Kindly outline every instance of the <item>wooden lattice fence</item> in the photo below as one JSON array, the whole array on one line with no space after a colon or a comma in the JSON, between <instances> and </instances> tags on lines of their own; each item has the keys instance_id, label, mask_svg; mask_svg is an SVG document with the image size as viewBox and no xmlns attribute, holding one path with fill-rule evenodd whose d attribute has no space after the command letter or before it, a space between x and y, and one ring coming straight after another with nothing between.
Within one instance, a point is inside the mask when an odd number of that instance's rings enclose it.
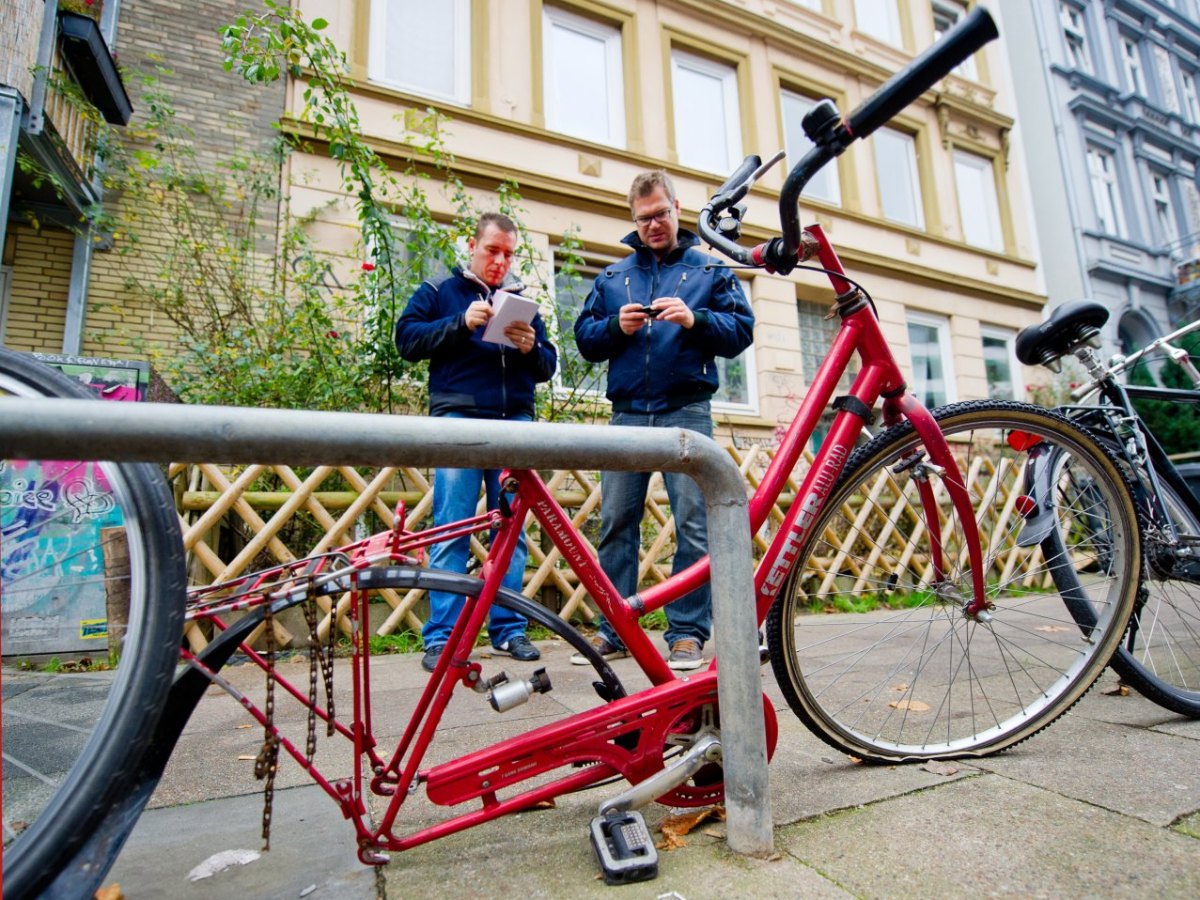
<instances>
[{"instance_id":1,"label":"wooden lattice fence","mask_svg":"<svg viewBox=\"0 0 1200 900\"><path fill-rule=\"evenodd\" d=\"M431 524L432 480L428 472L403 466L372 470L326 466L302 472L287 466L254 465L236 469L208 464L178 465L171 467L195 584L219 583L261 568L329 550L393 525L397 501L404 500L406 529L417 530ZM563 619L590 622L596 615L585 590L531 516L525 526L529 551L523 594L556 610ZM1023 552L1012 541L1009 523L1017 496L1008 486L1021 482L978 455L967 472L969 490L987 498L998 514L988 536L997 577L1007 577ZM646 505L639 573L643 586L659 582L669 577L675 527L660 474L652 477ZM845 508L846 521L863 523L866 516L878 517L870 525L878 553L891 541L909 539L909 546L893 548L904 565L928 566L918 545L921 529L899 529L897 517L907 514L903 504L894 503L881 512L875 501L890 488L883 477L866 493L870 501ZM560 469L548 474L547 484L585 538L593 541L598 533L600 489L598 472ZM405 629L420 630L422 591L384 591L381 595L391 609L373 629L381 636ZM795 497L811 457L807 457L787 481L764 526L753 536L755 556L761 557ZM772 447L727 448L746 480L748 495L757 487L775 452ZM856 553L836 535L826 535L833 552L815 564L831 578L855 572ZM487 548L472 537L471 552L482 564ZM321 634L329 628L330 601L325 600ZM275 637L286 645L291 636L283 629ZM191 633L193 644L203 643L203 635Z\"/></svg>"}]
</instances>

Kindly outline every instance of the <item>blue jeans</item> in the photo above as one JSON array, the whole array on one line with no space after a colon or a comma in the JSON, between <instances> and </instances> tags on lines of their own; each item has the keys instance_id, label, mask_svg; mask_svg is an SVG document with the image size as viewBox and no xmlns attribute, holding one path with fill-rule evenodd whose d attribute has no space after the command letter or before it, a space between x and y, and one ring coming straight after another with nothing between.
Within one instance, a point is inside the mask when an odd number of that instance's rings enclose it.
<instances>
[{"instance_id":1,"label":"blue jeans","mask_svg":"<svg viewBox=\"0 0 1200 900\"><path fill-rule=\"evenodd\" d=\"M641 524L651 472L603 472L601 476L602 502L598 556L601 567L611 579L621 596L629 597L637 591ZM663 473L670 506L675 519L677 549L673 558L672 575L686 568L707 554L706 514L703 495L693 478L681 473ZM711 636L712 608L710 587L706 584L664 607L668 623L665 638L668 645L685 638L693 639L703 646ZM711 437L713 429L709 402L705 401L688 405L678 410L663 414L613 413L612 425L650 427L680 427ZM600 634L610 643L619 646L620 642L610 624L601 618Z\"/></svg>"},{"instance_id":2,"label":"blue jeans","mask_svg":"<svg viewBox=\"0 0 1200 900\"><path fill-rule=\"evenodd\" d=\"M433 500L434 525L446 524L475 516L481 483L485 486L488 510L498 508L500 469L442 469L435 469ZM437 648L446 644L464 604L462 595L429 591L430 613L421 631L425 648ZM429 566L465 574L470 551L470 535L434 544L430 547ZM526 633L526 619L517 613L494 604L490 610L488 631L492 646L501 646L514 637ZM527 550L523 529L502 585L519 593L522 589ZM459 414L448 414L448 418L467 418ZM513 417L517 420L530 421L529 417Z\"/></svg>"}]
</instances>

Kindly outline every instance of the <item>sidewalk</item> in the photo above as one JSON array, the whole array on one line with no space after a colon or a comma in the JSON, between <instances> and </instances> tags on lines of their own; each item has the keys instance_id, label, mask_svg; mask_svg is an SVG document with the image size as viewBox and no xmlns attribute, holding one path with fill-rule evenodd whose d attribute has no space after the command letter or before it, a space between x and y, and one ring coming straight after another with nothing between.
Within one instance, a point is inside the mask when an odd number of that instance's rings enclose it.
<instances>
[{"instance_id":1,"label":"sidewalk","mask_svg":"<svg viewBox=\"0 0 1200 900\"><path fill-rule=\"evenodd\" d=\"M620 791L616 784L558 800L557 809L521 813L406 851L376 872L356 861L353 828L292 760L282 761L276 785L271 852L193 882L188 873L221 851L259 851L263 797L251 771L262 733L232 699L213 689L201 703L172 759L163 781L106 882L119 884L127 898L376 898L509 896L625 898L808 897L1036 896L1041 897L1200 897L1200 723L1164 711L1138 696L1105 694L1116 682L1110 673L1068 716L1021 746L991 759L929 766L869 767L855 764L808 733L783 702L766 665L763 685L779 712L780 736L770 775L777 854L765 861L730 853L722 839L723 823L702 824L682 849L661 853L657 880L613 888L602 883L587 832L599 801ZM539 642L555 690L501 716L480 696L457 696L440 733L439 760L594 702L588 669L570 666L565 643ZM425 682L417 654L379 658L373 683L377 734L393 740L415 691ZM417 795L401 811L402 832L438 821L444 813ZM338 776L337 745L318 729L318 765ZM247 666L225 670L247 692L261 691L261 674ZM505 659L484 663L516 673L535 666ZM652 828L670 812L653 805L642 811ZM305 722L293 716L292 739L303 746ZM307 665L291 664L299 684L307 684ZM623 680L635 668L625 659L614 664ZM348 672L339 672L339 690L349 688Z\"/></svg>"}]
</instances>

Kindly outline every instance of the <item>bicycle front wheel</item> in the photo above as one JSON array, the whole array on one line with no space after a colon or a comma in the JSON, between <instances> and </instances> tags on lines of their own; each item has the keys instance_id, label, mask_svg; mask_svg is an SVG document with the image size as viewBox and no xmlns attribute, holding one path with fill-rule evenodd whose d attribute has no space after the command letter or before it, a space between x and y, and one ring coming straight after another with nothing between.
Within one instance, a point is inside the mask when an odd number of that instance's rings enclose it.
<instances>
[{"instance_id":1,"label":"bicycle front wheel","mask_svg":"<svg viewBox=\"0 0 1200 900\"><path fill-rule=\"evenodd\" d=\"M3 659L3 828L5 897L35 896L70 859L113 803L129 786L165 701L179 650L186 585L183 546L173 498L160 471L152 465L83 461L0 460L0 601ZM24 355L0 349L0 397L94 397L78 383Z\"/></svg>"},{"instance_id":2,"label":"bicycle front wheel","mask_svg":"<svg viewBox=\"0 0 1200 900\"><path fill-rule=\"evenodd\" d=\"M1023 404L985 401L951 405L933 413L960 462L978 528L989 611L976 617L965 612L974 595L967 540L944 483L951 474L915 462L924 452L922 442L908 422L888 430L854 453L800 552L797 565L768 616L769 642L775 675L793 711L825 742L863 760L884 762L977 756L1005 749L1035 734L1071 707L1095 681L1124 633L1138 588L1140 560L1138 518L1130 493L1114 460L1083 430L1058 414ZM1035 515L1034 503L1049 513L1068 551L1067 561L1078 576L1067 590L1056 586L1054 567L1031 530L1047 520ZM1056 450L1070 460L1042 490L1079 497L1078 481L1088 485L1088 509L1049 497L1034 497L1026 469ZM920 478L927 478L938 510L932 533L942 547L942 573L937 572L929 522L918 491ZM1101 554L1090 540L1100 522L1107 537Z\"/></svg>"}]
</instances>

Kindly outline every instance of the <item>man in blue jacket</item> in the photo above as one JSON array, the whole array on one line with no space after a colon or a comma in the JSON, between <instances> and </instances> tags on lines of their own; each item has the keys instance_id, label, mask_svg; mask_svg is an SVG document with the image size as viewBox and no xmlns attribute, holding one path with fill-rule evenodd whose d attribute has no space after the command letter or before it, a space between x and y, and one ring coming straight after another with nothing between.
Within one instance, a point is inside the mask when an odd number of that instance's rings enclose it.
<instances>
[{"instance_id":1,"label":"man in blue jacket","mask_svg":"<svg viewBox=\"0 0 1200 900\"><path fill-rule=\"evenodd\" d=\"M737 279L730 270L698 248L699 237L679 227L680 205L669 177L662 171L650 171L635 177L628 198L636 230L623 239L635 252L598 275L574 327L580 354L590 362L608 361L607 390L614 425L687 428L712 437L710 398L719 386L715 356L734 358L752 343L754 316ZM603 472L601 477L602 499L599 562L623 597L637 592L641 521L650 474L629 472ZM711 592L707 585L666 606L668 663L674 669L695 669L703 663L702 648L711 635ZM706 517L702 493L690 477L677 473L663 473L678 538L672 573L683 570L707 554ZM628 654L606 620L592 643L603 658L612 659ZM582 665L587 660L579 654L571 660Z\"/></svg>"},{"instance_id":2,"label":"man in blue jacket","mask_svg":"<svg viewBox=\"0 0 1200 900\"><path fill-rule=\"evenodd\" d=\"M556 368L557 356L538 314L529 324L515 320L503 331L515 348L482 339L492 312L491 297L507 276L517 242L517 226L508 216L492 212L481 215L475 235L468 242L469 268L454 268L446 278L424 282L410 299L395 328L395 340L401 356L410 361L429 359L429 403L432 416L533 421L535 384L550 380ZM499 496L499 469L435 469L433 500L435 526L475 516L481 483L485 486L488 508L497 509ZM462 597L430 591L431 613L423 628L423 667L432 673L461 610ZM522 660L537 660L541 655L525 635L526 619L514 612L493 605L488 630L494 652ZM469 535L432 545L430 567L465 573L470 550ZM502 584L520 593L527 553L523 532ZM506 285L505 290L515 293L521 285Z\"/></svg>"}]
</instances>

